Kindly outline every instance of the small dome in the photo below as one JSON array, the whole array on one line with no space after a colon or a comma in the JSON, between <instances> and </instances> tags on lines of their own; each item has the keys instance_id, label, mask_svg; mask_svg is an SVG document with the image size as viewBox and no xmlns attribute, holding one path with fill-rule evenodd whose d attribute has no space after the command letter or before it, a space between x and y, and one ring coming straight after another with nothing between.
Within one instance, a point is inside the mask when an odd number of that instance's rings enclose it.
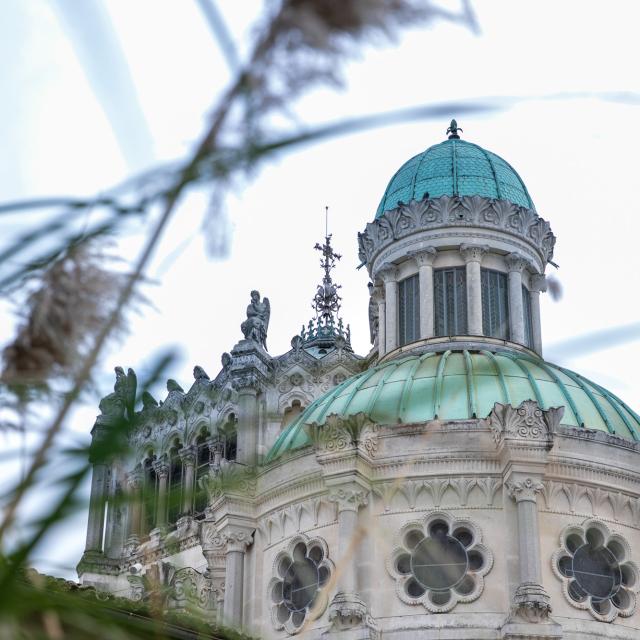
<instances>
[{"instance_id":1,"label":"small dome","mask_svg":"<svg viewBox=\"0 0 640 640\"><path fill-rule=\"evenodd\" d=\"M640 440L640 417L620 400L598 385L571 371L524 354L514 352L478 351L461 350L416 354L382 363L348 379L316 400L292 423L282 432L266 458L268 463L284 453L311 444L303 425L315 423L323 424L328 415L335 414L344 417L363 412L378 424L388 425L424 422L436 419L457 420L488 417L496 402L517 407L525 400L536 400L541 408L564 406L563 425L601 430L632 440Z\"/></svg>"},{"instance_id":2,"label":"small dome","mask_svg":"<svg viewBox=\"0 0 640 640\"><path fill-rule=\"evenodd\" d=\"M428 192L430 198L437 198L443 196L469 196L476 195L488 198L507 200L517 205L531 209L535 208L524 183L513 167L500 157L475 144L453 138L431 147L407 161L396 173L390 181L378 208L376 218L397 207L399 202L407 203L413 200L422 200Z\"/></svg>"}]
</instances>

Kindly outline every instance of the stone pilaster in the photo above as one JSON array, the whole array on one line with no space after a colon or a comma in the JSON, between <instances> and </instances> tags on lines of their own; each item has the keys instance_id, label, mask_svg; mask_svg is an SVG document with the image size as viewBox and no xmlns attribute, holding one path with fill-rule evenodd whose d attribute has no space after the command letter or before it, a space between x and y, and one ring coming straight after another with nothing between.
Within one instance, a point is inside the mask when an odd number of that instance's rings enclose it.
<instances>
[{"instance_id":1,"label":"stone pilaster","mask_svg":"<svg viewBox=\"0 0 640 640\"><path fill-rule=\"evenodd\" d=\"M143 482L143 473L139 464L127 476L128 504L127 537L126 546L131 552L140 542L142 509L142 498L141 493Z\"/></svg>"},{"instance_id":2,"label":"stone pilaster","mask_svg":"<svg viewBox=\"0 0 640 640\"><path fill-rule=\"evenodd\" d=\"M385 328L384 332L385 336L385 354L397 348L397 343L398 339L397 332L398 294L397 270L394 266L389 265L380 270L377 275L382 279L384 284L385 298Z\"/></svg>"},{"instance_id":3,"label":"stone pilaster","mask_svg":"<svg viewBox=\"0 0 640 640\"><path fill-rule=\"evenodd\" d=\"M225 558L225 582L222 612L223 624L237 629L242 627L243 621L244 560L247 549L253 542L253 529L233 524L227 524L219 528L211 521L207 520L203 523L202 540L203 552L207 560L209 573L213 576L215 569L215 560L222 554Z\"/></svg>"},{"instance_id":4,"label":"stone pilaster","mask_svg":"<svg viewBox=\"0 0 640 640\"><path fill-rule=\"evenodd\" d=\"M234 348L231 353L232 361L229 369L233 386L238 394L237 451L237 462L251 466L258 462L259 419L258 402L271 369L272 361L270 357L260 344L253 340L242 340Z\"/></svg>"},{"instance_id":5,"label":"stone pilaster","mask_svg":"<svg viewBox=\"0 0 640 640\"><path fill-rule=\"evenodd\" d=\"M157 495L155 519L155 527L161 530L165 529L167 525L167 498L169 466L165 458L153 462L153 467L157 477Z\"/></svg>"},{"instance_id":6,"label":"stone pilaster","mask_svg":"<svg viewBox=\"0 0 640 640\"><path fill-rule=\"evenodd\" d=\"M181 510L183 516L190 515L193 510L193 494L195 486L195 475L196 451L193 446L181 449L180 456L183 466L183 492Z\"/></svg>"},{"instance_id":7,"label":"stone pilaster","mask_svg":"<svg viewBox=\"0 0 640 640\"><path fill-rule=\"evenodd\" d=\"M533 339L532 349L542 357L541 317L540 310L540 292L546 292L547 288L546 278L544 274L534 274L531 278L530 290L531 310L531 320Z\"/></svg>"},{"instance_id":8,"label":"stone pilaster","mask_svg":"<svg viewBox=\"0 0 640 640\"><path fill-rule=\"evenodd\" d=\"M481 262L484 255L489 250L489 246L481 245L462 244L460 247L460 252L466 263L467 318L467 333L470 335L483 335L481 281Z\"/></svg>"},{"instance_id":9,"label":"stone pilaster","mask_svg":"<svg viewBox=\"0 0 640 640\"><path fill-rule=\"evenodd\" d=\"M377 344L379 357L382 357L386 352L386 303L384 293L384 286L376 286L374 289L374 299L378 306L378 323Z\"/></svg>"},{"instance_id":10,"label":"stone pilaster","mask_svg":"<svg viewBox=\"0 0 640 640\"><path fill-rule=\"evenodd\" d=\"M524 310L522 294L522 273L528 262L518 253L511 253L506 258L508 269L508 292L509 306L510 328L510 339L514 342L521 344L525 344L524 325Z\"/></svg>"},{"instance_id":11,"label":"stone pilaster","mask_svg":"<svg viewBox=\"0 0 640 640\"><path fill-rule=\"evenodd\" d=\"M87 531L85 551L102 552L103 548L103 536L105 511L109 474L109 465L102 463L94 463L92 470L92 477Z\"/></svg>"},{"instance_id":12,"label":"stone pilaster","mask_svg":"<svg viewBox=\"0 0 640 640\"><path fill-rule=\"evenodd\" d=\"M420 302L419 306L420 312L420 339L427 339L434 336L434 296L433 273L433 263L437 253L435 247L426 247L425 249L411 253L418 266L419 282Z\"/></svg>"},{"instance_id":13,"label":"stone pilaster","mask_svg":"<svg viewBox=\"0 0 640 640\"><path fill-rule=\"evenodd\" d=\"M368 505L368 492L360 483L353 482L330 487L328 501L336 503L338 512L338 536L339 544L336 565L341 568L337 586L337 591L329 607L330 633L335 633L341 638L352 638L366 639L379 637L379 632L365 602L359 592L356 569L357 550L365 533L358 525L358 515L360 508Z\"/></svg>"}]
</instances>

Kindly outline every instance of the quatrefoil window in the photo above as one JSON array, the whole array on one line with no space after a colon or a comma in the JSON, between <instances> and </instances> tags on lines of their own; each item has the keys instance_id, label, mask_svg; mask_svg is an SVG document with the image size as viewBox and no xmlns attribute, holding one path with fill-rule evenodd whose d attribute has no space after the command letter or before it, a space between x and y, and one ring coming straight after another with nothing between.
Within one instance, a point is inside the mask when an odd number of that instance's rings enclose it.
<instances>
[{"instance_id":1,"label":"quatrefoil window","mask_svg":"<svg viewBox=\"0 0 640 640\"><path fill-rule=\"evenodd\" d=\"M292 540L285 551L280 552L277 556L274 565L275 576L270 581L268 591L271 603L272 620L276 629L284 629L291 635L301 630L306 619L311 615L318 616L322 614L327 605L327 595L324 586L328 583L334 566L329 559L326 543L318 538L310 540L301 534Z\"/></svg>"},{"instance_id":2,"label":"quatrefoil window","mask_svg":"<svg viewBox=\"0 0 640 640\"><path fill-rule=\"evenodd\" d=\"M459 602L471 602L480 596L484 585L484 577L492 567L492 554L481 542L481 533L479 527L467 520L457 520L446 513L431 513L423 522L411 522L400 531L399 544L393 551L387 566L390 573L396 580L396 589L400 599L409 604L422 604L426 609L435 613L449 611Z\"/></svg>"},{"instance_id":3,"label":"quatrefoil window","mask_svg":"<svg viewBox=\"0 0 640 640\"><path fill-rule=\"evenodd\" d=\"M637 592L640 588L640 576L637 565L629 559L631 551L627 542L621 536L611 533L605 524L596 520L589 520L580 526L569 526L561 533L561 548L554 553L552 560L554 572L563 582L563 591L568 601L575 607L588 610L596 619L609 622L619 616L631 616L635 609Z\"/></svg>"}]
</instances>

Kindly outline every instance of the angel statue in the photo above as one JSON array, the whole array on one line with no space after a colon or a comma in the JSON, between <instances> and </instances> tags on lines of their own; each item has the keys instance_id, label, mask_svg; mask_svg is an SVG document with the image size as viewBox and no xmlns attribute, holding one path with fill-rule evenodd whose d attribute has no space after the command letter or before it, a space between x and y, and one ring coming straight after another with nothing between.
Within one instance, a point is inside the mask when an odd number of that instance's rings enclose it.
<instances>
[{"instance_id":1,"label":"angel statue","mask_svg":"<svg viewBox=\"0 0 640 640\"><path fill-rule=\"evenodd\" d=\"M246 340L252 340L260 344L267 351L266 341L270 315L270 303L268 298L264 297L261 302L259 292L254 289L251 293L251 303L247 308L247 319L241 325L241 330Z\"/></svg>"}]
</instances>

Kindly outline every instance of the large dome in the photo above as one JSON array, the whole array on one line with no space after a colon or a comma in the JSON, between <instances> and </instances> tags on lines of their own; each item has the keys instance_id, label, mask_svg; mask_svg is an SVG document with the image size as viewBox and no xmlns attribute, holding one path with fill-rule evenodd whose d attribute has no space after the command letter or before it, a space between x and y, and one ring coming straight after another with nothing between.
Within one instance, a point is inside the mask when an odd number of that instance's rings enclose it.
<instances>
[{"instance_id":1,"label":"large dome","mask_svg":"<svg viewBox=\"0 0 640 640\"><path fill-rule=\"evenodd\" d=\"M488 417L496 402L517 406L525 400L536 400L542 409L561 406L566 407L561 424L600 430L633 440L640 440L640 417L619 399L598 385L571 371L525 354L510 352L460 350L416 354L382 363L348 379L316 400L291 424L282 432L267 456L266 462L270 462L284 453L311 444L303 425L315 423L322 424L328 415L335 414L344 417L363 412L377 423L387 425L423 422L436 419L455 420Z\"/></svg>"},{"instance_id":2,"label":"large dome","mask_svg":"<svg viewBox=\"0 0 640 640\"><path fill-rule=\"evenodd\" d=\"M430 198L437 198L446 195L468 196L477 195L489 198L506 200L529 209L536 209L524 183L513 167L500 157L475 144L458 139L452 138L431 147L407 161L391 179L378 208L376 217L380 217L384 212L397 208L399 202L407 203L414 199L421 200L427 192Z\"/></svg>"}]
</instances>

